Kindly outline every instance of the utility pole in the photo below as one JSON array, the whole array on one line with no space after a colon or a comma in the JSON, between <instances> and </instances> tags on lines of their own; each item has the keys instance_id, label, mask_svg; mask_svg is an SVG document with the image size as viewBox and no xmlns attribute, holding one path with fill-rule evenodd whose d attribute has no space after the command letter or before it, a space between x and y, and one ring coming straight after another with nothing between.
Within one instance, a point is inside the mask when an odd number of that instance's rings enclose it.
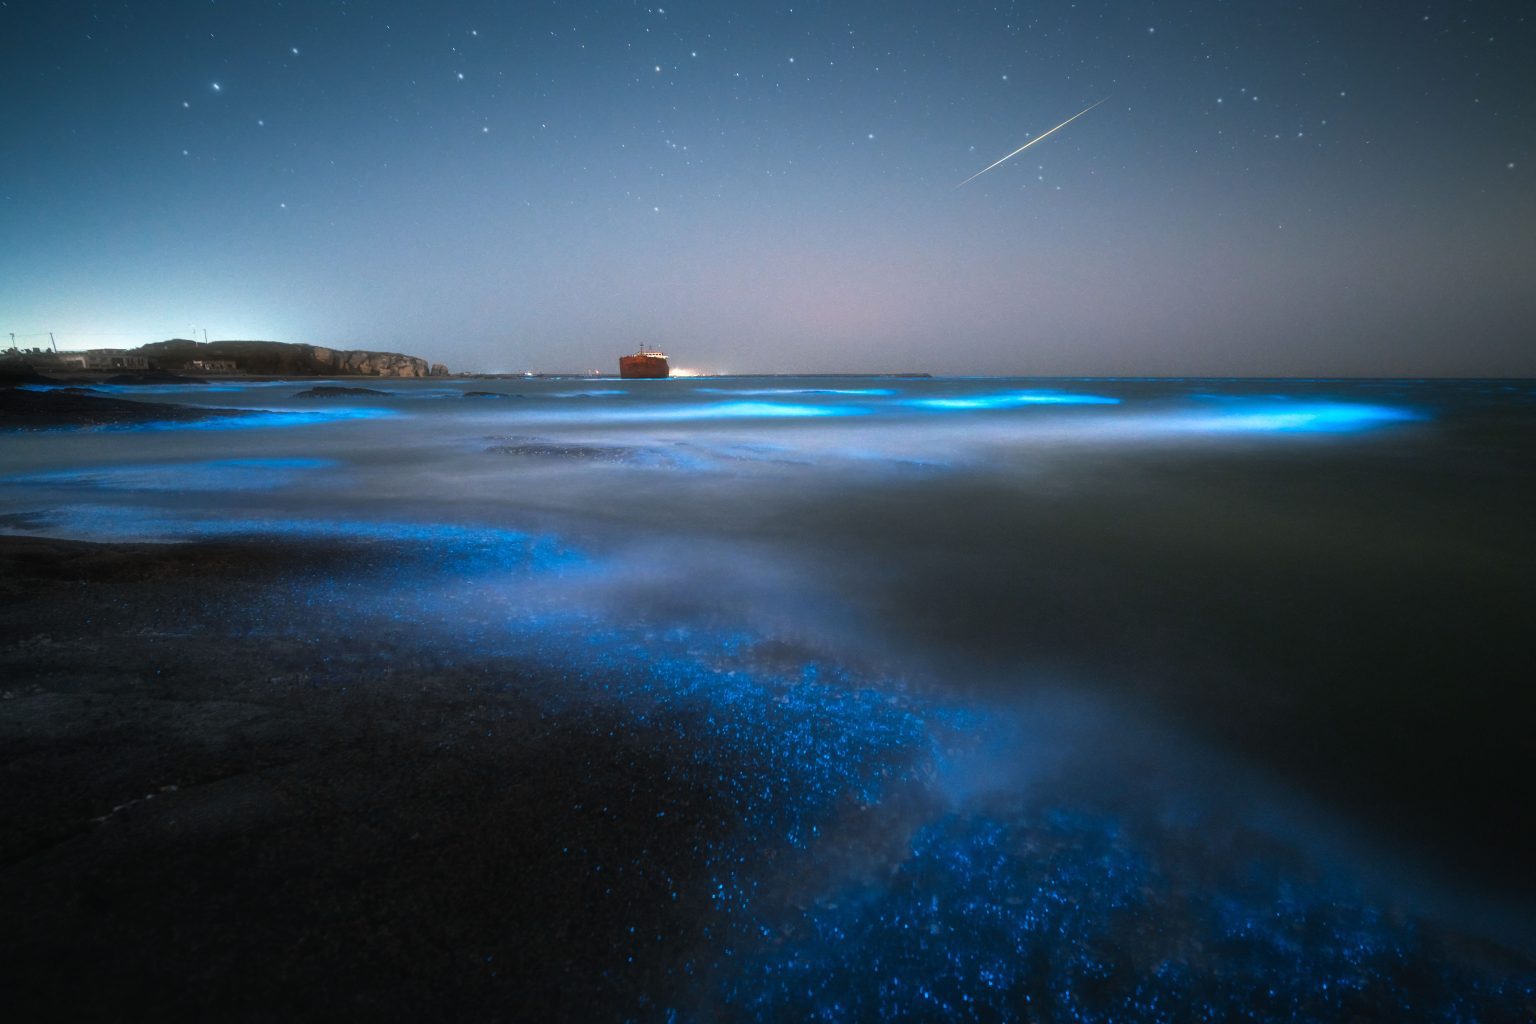
<instances>
[{"instance_id":1,"label":"utility pole","mask_svg":"<svg viewBox=\"0 0 1536 1024\"><path fill-rule=\"evenodd\" d=\"M204 345L208 344L207 330L204 328L202 329L204 336Z\"/></svg>"},{"instance_id":2,"label":"utility pole","mask_svg":"<svg viewBox=\"0 0 1536 1024\"><path fill-rule=\"evenodd\" d=\"M54 353L57 354L58 351L56 341L54 334L51 330L49 333L50 339Z\"/></svg>"}]
</instances>

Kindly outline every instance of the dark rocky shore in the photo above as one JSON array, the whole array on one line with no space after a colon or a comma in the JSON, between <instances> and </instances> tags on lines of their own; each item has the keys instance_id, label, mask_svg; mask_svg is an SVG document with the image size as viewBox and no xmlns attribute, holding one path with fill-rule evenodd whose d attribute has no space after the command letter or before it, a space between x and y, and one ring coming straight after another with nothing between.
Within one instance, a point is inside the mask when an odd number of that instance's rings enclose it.
<instances>
[{"instance_id":1,"label":"dark rocky shore","mask_svg":"<svg viewBox=\"0 0 1536 1024\"><path fill-rule=\"evenodd\" d=\"M293 397L309 399L323 399L353 397L390 397L389 393L381 390L364 387L348 386L317 386L296 393Z\"/></svg>"},{"instance_id":2,"label":"dark rocky shore","mask_svg":"<svg viewBox=\"0 0 1536 1024\"><path fill-rule=\"evenodd\" d=\"M0 430L36 430L98 426L127 426L158 422L194 422L247 414L237 410L203 408L167 403L144 402L101 396L80 388L37 391L0 387Z\"/></svg>"},{"instance_id":3,"label":"dark rocky shore","mask_svg":"<svg viewBox=\"0 0 1536 1024\"><path fill-rule=\"evenodd\" d=\"M12 1020L222 1019L588 1019L659 1006L683 979L676 968L704 938L688 922L703 919L687 882L697 870L696 844L727 827L711 793L669 777L654 746L594 712L550 718L530 695L544 683L507 662L440 661L400 634L273 633L259 609L296 581L388 570L379 553L347 546L254 543L106 545L0 536L0 736L6 768L0 811L0 971Z\"/></svg>"}]
</instances>

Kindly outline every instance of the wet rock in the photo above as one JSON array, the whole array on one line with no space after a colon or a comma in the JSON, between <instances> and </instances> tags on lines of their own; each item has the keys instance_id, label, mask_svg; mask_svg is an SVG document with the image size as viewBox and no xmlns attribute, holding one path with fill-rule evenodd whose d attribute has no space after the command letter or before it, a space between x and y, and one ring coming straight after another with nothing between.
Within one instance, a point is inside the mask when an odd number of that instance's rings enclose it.
<instances>
[{"instance_id":1,"label":"wet rock","mask_svg":"<svg viewBox=\"0 0 1536 1024\"><path fill-rule=\"evenodd\" d=\"M166 403L154 403L102 397L70 389L73 393L58 391L41 392L16 389L0 389L0 429L51 429L72 427L125 425L155 422L186 422L242 415L238 410L200 408Z\"/></svg>"},{"instance_id":2,"label":"wet rock","mask_svg":"<svg viewBox=\"0 0 1536 1024\"><path fill-rule=\"evenodd\" d=\"M322 399L352 397L391 397L389 393L375 389L363 387L341 386L331 386L327 385L310 388L293 395L295 398Z\"/></svg>"}]
</instances>

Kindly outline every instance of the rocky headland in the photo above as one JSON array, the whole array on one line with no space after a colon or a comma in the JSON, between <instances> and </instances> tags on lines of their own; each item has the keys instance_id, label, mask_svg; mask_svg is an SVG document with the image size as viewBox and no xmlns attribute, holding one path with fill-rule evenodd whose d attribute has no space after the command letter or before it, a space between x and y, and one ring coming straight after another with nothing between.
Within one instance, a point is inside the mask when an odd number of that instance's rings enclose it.
<instances>
[{"instance_id":1,"label":"rocky headland","mask_svg":"<svg viewBox=\"0 0 1536 1024\"><path fill-rule=\"evenodd\" d=\"M204 344L182 338L142 346L129 352L147 358L152 365L162 369L189 372L217 372L218 364L228 363L239 373L280 376L316 376L353 375L410 378L447 375L448 369L442 364L432 364L420 357L394 352L363 350L341 350L312 345L269 341L222 340Z\"/></svg>"}]
</instances>

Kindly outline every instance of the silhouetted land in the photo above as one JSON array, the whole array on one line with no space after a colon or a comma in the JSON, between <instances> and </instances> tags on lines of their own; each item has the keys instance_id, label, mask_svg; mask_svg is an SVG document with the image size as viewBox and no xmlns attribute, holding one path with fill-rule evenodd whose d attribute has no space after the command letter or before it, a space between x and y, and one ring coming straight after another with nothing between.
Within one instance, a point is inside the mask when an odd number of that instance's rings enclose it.
<instances>
[{"instance_id":1,"label":"silhouetted land","mask_svg":"<svg viewBox=\"0 0 1536 1024\"><path fill-rule=\"evenodd\" d=\"M142 402L99 395L77 388L36 391L0 387L0 430L52 429L72 427L129 425L156 422L192 422L243 414L232 410L202 408L166 403Z\"/></svg>"}]
</instances>

